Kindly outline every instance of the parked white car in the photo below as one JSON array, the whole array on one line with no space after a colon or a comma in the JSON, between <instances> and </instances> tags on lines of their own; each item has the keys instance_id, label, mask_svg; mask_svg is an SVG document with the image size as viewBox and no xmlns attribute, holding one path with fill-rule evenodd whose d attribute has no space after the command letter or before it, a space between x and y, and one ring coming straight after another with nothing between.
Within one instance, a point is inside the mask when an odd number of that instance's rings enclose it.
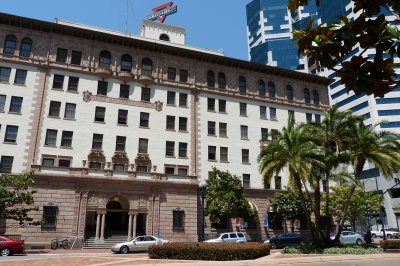
<instances>
[{"instance_id":1,"label":"parked white car","mask_svg":"<svg viewBox=\"0 0 400 266\"><path fill-rule=\"evenodd\" d=\"M392 238L398 238L400 235L400 233L398 231L386 230L385 228L385 233L387 238L391 239ZM376 231L371 231L371 236L374 238L379 237L383 238L383 229L381 228L380 230Z\"/></svg>"},{"instance_id":2,"label":"parked white car","mask_svg":"<svg viewBox=\"0 0 400 266\"><path fill-rule=\"evenodd\" d=\"M243 243L247 242L247 240L243 233L237 232L227 232L229 233L224 233L220 234L217 238L204 241L204 242L211 243Z\"/></svg>"},{"instance_id":3,"label":"parked white car","mask_svg":"<svg viewBox=\"0 0 400 266\"><path fill-rule=\"evenodd\" d=\"M361 245L365 243L364 238L361 234L351 231L342 231L340 236L339 240L342 245ZM334 240L336 235L337 234L332 234L331 236L331 240Z\"/></svg>"},{"instance_id":4,"label":"parked white car","mask_svg":"<svg viewBox=\"0 0 400 266\"><path fill-rule=\"evenodd\" d=\"M132 251L147 251L150 246L158 244L162 244L169 243L169 241L156 238L157 237L151 236L146 235L144 236L139 236L134 239L130 241L117 244L116 244L111 247L111 251L119 253L126 254Z\"/></svg>"}]
</instances>

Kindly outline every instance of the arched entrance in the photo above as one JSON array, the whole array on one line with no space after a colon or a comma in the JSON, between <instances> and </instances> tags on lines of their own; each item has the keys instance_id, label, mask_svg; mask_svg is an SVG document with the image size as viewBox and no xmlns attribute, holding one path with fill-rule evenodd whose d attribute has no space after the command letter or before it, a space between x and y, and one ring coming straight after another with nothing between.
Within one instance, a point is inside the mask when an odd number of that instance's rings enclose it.
<instances>
[{"instance_id":1,"label":"arched entrance","mask_svg":"<svg viewBox=\"0 0 400 266\"><path fill-rule=\"evenodd\" d=\"M105 230L105 237L108 238L115 236L126 236L128 233L128 221L129 217L128 214L129 208L129 204L127 200L118 197L114 197L109 200L106 206Z\"/></svg>"}]
</instances>

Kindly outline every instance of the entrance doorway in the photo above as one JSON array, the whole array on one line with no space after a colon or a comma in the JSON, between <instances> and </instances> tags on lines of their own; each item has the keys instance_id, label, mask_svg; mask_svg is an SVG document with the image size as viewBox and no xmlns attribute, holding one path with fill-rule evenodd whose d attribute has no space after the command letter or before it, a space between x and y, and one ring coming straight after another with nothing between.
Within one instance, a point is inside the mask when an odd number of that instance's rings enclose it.
<instances>
[{"instance_id":1,"label":"entrance doorway","mask_svg":"<svg viewBox=\"0 0 400 266\"><path fill-rule=\"evenodd\" d=\"M114 235L127 235L128 231L128 219L129 219L127 210L123 210L121 203L117 201L110 201L107 205L107 211L105 223L106 224L105 233L106 237L111 237Z\"/></svg>"},{"instance_id":2,"label":"entrance doorway","mask_svg":"<svg viewBox=\"0 0 400 266\"><path fill-rule=\"evenodd\" d=\"M147 215L146 213L139 213L137 219L136 236L146 235Z\"/></svg>"}]
</instances>

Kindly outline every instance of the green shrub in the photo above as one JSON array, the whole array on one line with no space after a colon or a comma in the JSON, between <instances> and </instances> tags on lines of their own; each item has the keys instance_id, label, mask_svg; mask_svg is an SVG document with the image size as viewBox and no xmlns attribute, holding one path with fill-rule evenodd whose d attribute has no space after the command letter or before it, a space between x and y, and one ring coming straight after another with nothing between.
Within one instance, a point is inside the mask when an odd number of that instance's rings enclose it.
<instances>
[{"instance_id":1,"label":"green shrub","mask_svg":"<svg viewBox=\"0 0 400 266\"><path fill-rule=\"evenodd\" d=\"M270 254L270 245L261 243L188 243L170 243L162 245L154 245L149 248L149 257L152 259L167 259L190 260L207 260L218 261L241 260L250 260L262 257Z\"/></svg>"},{"instance_id":2,"label":"green shrub","mask_svg":"<svg viewBox=\"0 0 400 266\"><path fill-rule=\"evenodd\" d=\"M390 249L400 249L400 240L381 240L380 243L381 248L385 249L383 250Z\"/></svg>"},{"instance_id":3,"label":"green shrub","mask_svg":"<svg viewBox=\"0 0 400 266\"><path fill-rule=\"evenodd\" d=\"M317 248L310 246L294 246L290 247L285 247L282 251L282 253L287 254L326 254L355 255L374 254L378 254L383 253L383 249L369 246L352 246L334 247L322 249L321 248Z\"/></svg>"}]
</instances>

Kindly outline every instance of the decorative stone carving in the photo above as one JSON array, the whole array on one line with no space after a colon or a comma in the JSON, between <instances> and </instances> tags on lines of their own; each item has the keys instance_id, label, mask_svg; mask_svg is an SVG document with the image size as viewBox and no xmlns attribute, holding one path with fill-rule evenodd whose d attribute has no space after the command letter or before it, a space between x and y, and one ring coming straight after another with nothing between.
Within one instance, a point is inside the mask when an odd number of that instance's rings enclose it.
<instances>
[{"instance_id":1,"label":"decorative stone carving","mask_svg":"<svg viewBox=\"0 0 400 266\"><path fill-rule=\"evenodd\" d=\"M98 207L99 202L97 201L99 201L98 197L97 197L93 195L94 196L91 196L88 200L88 206L94 207Z\"/></svg>"},{"instance_id":2,"label":"decorative stone carving","mask_svg":"<svg viewBox=\"0 0 400 266\"><path fill-rule=\"evenodd\" d=\"M104 171L104 176L110 177L113 176L113 170L107 169L105 170Z\"/></svg>"},{"instance_id":3,"label":"decorative stone carving","mask_svg":"<svg viewBox=\"0 0 400 266\"><path fill-rule=\"evenodd\" d=\"M128 171L128 177L132 178L136 178L137 176L135 171Z\"/></svg>"},{"instance_id":4,"label":"decorative stone carving","mask_svg":"<svg viewBox=\"0 0 400 266\"><path fill-rule=\"evenodd\" d=\"M133 171L135 166L134 164L130 164L130 170Z\"/></svg>"},{"instance_id":5,"label":"decorative stone carving","mask_svg":"<svg viewBox=\"0 0 400 266\"><path fill-rule=\"evenodd\" d=\"M96 68L95 71L96 75L97 75L101 78L103 79L107 79L111 77L112 75L112 71L110 69L104 68L98 67L100 68Z\"/></svg>"},{"instance_id":6,"label":"decorative stone carving","mask_svg":"<svg viewBox=\"0 0 400 266\"><path fill-rule=\"evenodd\" d=\"M147 207L146 200L145 198L140 198L138 202L138 207L140 208L144 208L142 207L146 208Z\"/></svg>"},{"instance_id":7,"label":"decorative stone carving","mask_svg":"<svg viewBox=\"0 0 400 266\"><path fill-rule=\"evenodd\" d=\"M89 168L91 163L98 163L100 164L100 168L103 169L105 165L106 160L104 154L102 150L91 150L88 156Z\"/></svg>"},{"instance_id":8,"label":"decorative stone carving","mask_svg":"<svg viewBox=\"0 0 400 266\"><path fill-rule=\"evenodd\" d=\"M84 175L88 175L88 170L86 169L82 169L81 174Z\"/></svg>"},{"instance_id":9,"label":"decorative stone carving","mask_svg":"<svg viewBox=\"0 0 400 266\"><path fill-rule=\"evenodd\" d=\"M160 112L161 110L162 112L163 103L162 102L158 100L158 101L155 102L155 107L156 111Z\"/></svg>"},{"instance_id":10,"label":"decorative stone carving","mask_svg":"<svg viewBox=\"0 0 400 266\"><path fill-rule=\"evenodd\" d=\"M118 78L124 82L129 82L133 80L134 79L134 75L130 72L126 71L119 71L117 74Z\"/></svg>"},{"instance_id":11,"label":"decorative stone carving","mask_svg":"<svg viewBox=\"0 0 400 266\"><path fill-rule=\"evenodd\" d=\"M144 75L140 75L139 78L140 82L146 85L150 85L154 84L154 77L152 76Z\"/></svg>"},{"instance_id":12,"label":"decorative stone carving","mask_svg":"<svg viewBox=\"0 0 400 266\"><path fill-rule=\"evenodd\" d=\"M138 167L145 167L147 168L146 172L150 172L152 164L148 154L137 154L137 156L135 160L136 169L138 169Z\"/></svg>"},{"instance_id":13,"label":"decorative stone carving","mask_svg":"<svg viewBox=\"0 0 400 266\"><path fill-rule=\"evenodd\" d=\"M152 173L151 175L151 179L156 180L161 180L161 175L156 173Z\"/></svg>"},{"instance_id":14,"label":"decorative stone carving","mask_svg":"<svg viewBox=\"0 0 400 266\"><path fill-rule=\"evenodd\" d=\"M92 93L87 90L88 91L84 91L83 94L83 101L86 102L90 102L92 99Z\"/></svg>"},{"instance_id":15,"label":"decorative stone carving","mask_svg":"<svg viewBox=\"0 0 400 266\"><path fill-rule=\"evenodd\" d=\"M116 151L113 156L112 159L112 163L113 165L117 164L125 166L124 167L124 171L128 170L129 161L129 157L128 159L126 152ZM131 164L131 168L133 171L133 168Z\"/></svg>"}]
</instances>

